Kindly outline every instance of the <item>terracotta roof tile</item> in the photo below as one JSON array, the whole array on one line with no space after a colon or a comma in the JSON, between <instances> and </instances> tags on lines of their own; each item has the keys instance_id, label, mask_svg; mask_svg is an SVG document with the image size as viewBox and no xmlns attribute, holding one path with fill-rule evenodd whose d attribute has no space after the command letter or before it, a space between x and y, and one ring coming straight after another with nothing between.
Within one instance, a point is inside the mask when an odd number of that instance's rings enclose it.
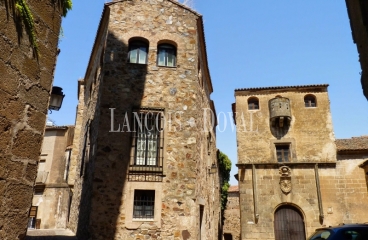
<instances>
[{"instance_id":1,"label":"terracotta roof tile","mask_svg":"<svg viewBox=\"0 0 368 240\"><path fill-rule=\"evenodd\" d=\"M228 190L228 192L238 192L239 190L238 185L234 186L230 186Z\"/></svg>"},{"instance_id":2,"label":"terracotta roof tile","mask_svg":"<svg viewBox=\"0 0 368 240\"><path fill-rule=\"evenodd\" d=\"M312 85L304 85L286 86L277 86L263 87L247 88L243 88L235 89L235 91L239 91L256 90L264 90L277 89L294 88L301 88L318 87L327 87L330 85L328 84L314 84Z\"/></svg>"},{"instance_id":3,"label":"terracotta roof tile","mask_svg":"<svg viewBox=\"0 0 368 240\"><path fill-rule=\"evenodd\" d=\"M362 150L368 150L368 135L364 135L366 136L354 137L347 139L336 139L336 143L337 151L343 151Z\"/></svg>"}]
</instances>

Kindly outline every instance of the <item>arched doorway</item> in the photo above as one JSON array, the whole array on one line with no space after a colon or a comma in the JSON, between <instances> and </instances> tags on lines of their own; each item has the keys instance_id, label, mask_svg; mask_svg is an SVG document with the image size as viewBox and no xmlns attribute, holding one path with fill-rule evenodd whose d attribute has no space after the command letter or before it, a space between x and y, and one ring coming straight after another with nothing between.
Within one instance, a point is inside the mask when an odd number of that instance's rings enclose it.
<instances>
[{"instance_id":1,"label":"arched doorway","mask_svg":"<svg viewBox=\"0 0 368 240\"><path fill-rule=\"evenodd\" d=\"M275 213L274 224L275 240L306 240L305 233L305 227L303 217L299 210L293 206L287 205L283 205L278 208Z\"/></svg>"}]
</instances>

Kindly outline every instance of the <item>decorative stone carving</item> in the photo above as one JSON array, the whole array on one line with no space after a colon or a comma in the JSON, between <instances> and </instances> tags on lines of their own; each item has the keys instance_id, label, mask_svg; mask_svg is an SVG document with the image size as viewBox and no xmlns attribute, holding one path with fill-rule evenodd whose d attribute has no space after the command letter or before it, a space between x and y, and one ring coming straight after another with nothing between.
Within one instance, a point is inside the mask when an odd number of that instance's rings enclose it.
<instances>
[{"instance_id":1,"label":"decorative stone carving","mask_svg":"<svg viewBox=\"0 0 368 240\"><path fill-rule=\"evenodd\" d=\"M291 169L287 166L283 166L279 168L279 173L281 177L290 177L291 175Z\"/></svg>"},{"instance_id":2,"label":"decorative stone carving","mask_svg":"<svg viewBox=\"0 0 368 240\"><path fill-rule=\"evenodd\" d=\"M291 178L291 169L287 166L281 166L279 169L280 178L280 182L279 182L281 190L286 194L290 193L292 189Z\"/></svg>"},{"instance_id":3,"label":"decorative stone carving","mask_svg":"<svg viewBox=\"0 0 368 240\"><path fill-rule=\"evenodd\" d=\"M280 179L280 186L281 190L285 193L289 193L290 192L292 188L291 179L286 179L287 178L283 179Z\"/></svg>"}]
</instances>

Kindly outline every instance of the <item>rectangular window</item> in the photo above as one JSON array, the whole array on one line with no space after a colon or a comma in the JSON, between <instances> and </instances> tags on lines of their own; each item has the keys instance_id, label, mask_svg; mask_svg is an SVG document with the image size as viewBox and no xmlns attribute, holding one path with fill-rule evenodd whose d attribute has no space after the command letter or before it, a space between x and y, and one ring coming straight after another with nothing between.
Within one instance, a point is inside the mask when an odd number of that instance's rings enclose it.
<instances>
[{"instance_id":1,"label":"rectangular window","mask_svg":"<svg viewBox=\"0 0 368 240\"><path fill-rule=\"evenodd\" d=\"M34 195L43 195L45 188L45 184L39 184L35 183L37 184L34 186Z\"/></svg>"},{"instance_id":2,"label":"rectangular window","mask_svg":"<svg viewBox=\"0 0 368 240\"><path fill-rule=\"evenodd\" d=\"M36 227L36 220L38 207L36 206L32 206L29 213L28 224L28 228L35 229Z\"/></svg>"},{"instance_id":3,"label":"rectangular window","mask_svg":"<svg viewBox=\"0 0 368 240\"><path fill-rule=\"evenodd\" d=\"M163 153L163 125L164 127L163 118L163 111L155 109L141 109L137 111L133 111L133 119L134 124L132 132L132 142L131 157L129 173L129 181L162 181Z\"/></svg>"},{"instance_id":4,"label":"rectangular window","mask_svg":"<svg viewBox=\"0 0 368 240\"><path fill-rule=\"evenodd\" d=\"M137 218L142 219L142 218L149 219L153 219L154 217L154 211L155 195L155 191L153 190L135 190L134 193L134 199L133 214L133 218Z\"/></svg>"},{"instance_id":5,"label":"rectangular window","mask_svg":"<svg viewBox=\"0 0 368 240\"><path fill-rule=\"evenodd\" d=\"M200 239L205 239L205 228L204 224L205 224L203 217L204 217L204 207L203 205L199 205L199 229L200 227L199 232L199 239L202 240Z\"/></svg>"},{"instance_id":6,"label":"rectangular window","mask_svg":"<svg viewBox=\"0 0 368 240\"><path fill-rule=\"evenodd\" d=\"M81 178L84 174L86 170L85 170L89 160L90 144L90 130L91 132L90 126L90 122L89 119L85 128L84 141L82 155L80 171L80 176Z\"/></svg>"},{"instance_id":7,"label":"rectangular window","mask_svg":"<svg viewBox=\"0 0 368 240\"><path fill-rule=\"evenodd\" d=\"M232 234L228 233L224 233L224 239L227 240L233 240Z\"/></svg>"},{"instance_id":8,"label":"rectangular window","mask_svg":"<svg viewBox=\"0 0 368 240\"><path fill-rule=\"evenodd\" d=\"M141 121L136 121L135 127L137 127L136 144L135 165L156 166L158 162L159 153L158 149L160 138L160 132L161 128L160 124L161 118L159 113L146 112L148 113L140 113L139 120Z\"/></svg>"},{"instance_id":9,"label":"rectangular window","mask_svg":"<svg viewBox=\"0 0 368 240\"><path fill-rule=\"evenodd\" d=\"M276 151L277 161L280 162L289 162L290 160L290 145L276 145Z\"/></svg>"}]
</instances>

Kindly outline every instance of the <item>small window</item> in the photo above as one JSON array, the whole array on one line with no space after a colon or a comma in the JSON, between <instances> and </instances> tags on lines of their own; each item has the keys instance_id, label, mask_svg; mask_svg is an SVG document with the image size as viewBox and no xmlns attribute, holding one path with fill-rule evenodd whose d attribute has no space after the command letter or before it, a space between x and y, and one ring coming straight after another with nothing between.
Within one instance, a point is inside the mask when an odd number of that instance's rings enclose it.
<instances>
[{"instance_id":1,"label":"small window","mask_svg":"<svg viewBox=\"0 0 368 240\"><path fill-rule=\"evenodd\" d=\"M207 137L207 145L208 155L212 154L211 153L211 149L212 137L210 132Z\"/></svg>"},{"instance_id":2,"label":"small window","mask_svg":"<svg viewBox=\"0 0 368 240\"><path fill-rule=\"evenodd\" d=\"M233 240L233 238L232 234L228 233L224 233L224 240Z\"/></svg>"},{"instance_id":3,"label":"small window","mask_svg":"<svg viewBox=\"0 0 368 240\"><path fill-rule=\"evenodd\" d=\"M28 223L28 228L33 229L37 228L36 227L36 220L37 216L38 206L32 206L29 212Z\"/></svg>"},{"instance_id":4,"label":"small window","mask_svg":"<svg viewBox=\"0 0 368 240\"><path fill-rule=\"evenodd\" d=\"M148 48L148 44L142 41L135 40L130 42L129 45L128 61L129 63L142 64L147 64Z\"/></svg>"},{"instance_id":5,"label":"small window","mask_svg":"<svg viewBox=\"0 0 368 240\"><path fill-rule=\"evenodd\" d=\"M248 110L258 110L259 108L259 102L258 98L254 97L252 97L248 99Z\"/></svg>"},{"instance_id":6,"label":"small window","mask_svg":"<svg viewBox=\"0 0 368 240\"><path fill-rule=\"evenodd\" d=\"M290 146L288 145L276 145L276 153L277 161L280 162L289 162L290 160Z\"/></svg>"},{"instance_id":7,"label":"small window","mask_svg":"<svg viewBox=\"0 0 368 240\"><path fill-rule=\"evenodd\" d=\"M176 65L176 49L173 45L167 44L160 44L158 47L157 64L158 66L162 66L175 67Z\"/></svg>"},{"instance_id":8,"label":"small window","mask_svg":"<svg viewBox=\"0 0 368 240\"><path fill-rule=\"evenodd\" d=\"M43 195L45 188L45 184L36 184L34 187L34 195Z\"/></svg>"},{"instance_id":9,"label":"small window","mask_svg":"<svg viewBox=\"0 0 368 240\"><path fill-rule=\"evenodd\" d=\"M315 96L311 95L307 95L304 97L305 107L316 107L316 100Z\"/></svg>"},{"instance_id":10,"label":"small window","mask_svg":"<svg viewBox=\"0 0 368 240\"><path fill-rule=\"evenodd\" d=\"M135 190L134 195L133 217L134 218L138 218L153 219L154 217L154 211L155 195L155 191L153 190Z\"/></svg>"}]
</instances>

